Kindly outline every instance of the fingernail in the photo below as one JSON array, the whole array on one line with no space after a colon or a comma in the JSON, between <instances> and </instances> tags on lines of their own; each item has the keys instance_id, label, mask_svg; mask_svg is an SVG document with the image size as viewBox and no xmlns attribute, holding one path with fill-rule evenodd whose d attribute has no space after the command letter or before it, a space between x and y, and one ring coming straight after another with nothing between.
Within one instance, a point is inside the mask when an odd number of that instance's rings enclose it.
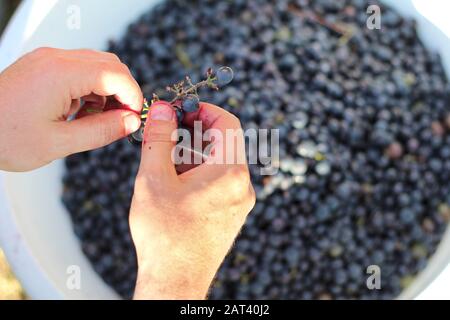
<instances>
[{"instance_id":1,"label":"fingernail","mask_svg":"<svg viewBox=\"0 0 450 320\"><path fill-rule=\"evenodd\" d=\"M172 106L169 105L171 104L165 103L154 103L150 108L150 119L155 120L171 121L175 119L175 113Z\"/></svg>"},{"instance_id":2,"label":"fingernail","mask_svg":"<svg viewBox=\"0 0 450 320\"><path fill-rule=\"evenodd\" d=\"M128 134L132 133L136 131L140 128L141 122L139 118L135 113L131 112L124 115L123 120L125 127L126 131Z\"/></svg>"}]
</instances>

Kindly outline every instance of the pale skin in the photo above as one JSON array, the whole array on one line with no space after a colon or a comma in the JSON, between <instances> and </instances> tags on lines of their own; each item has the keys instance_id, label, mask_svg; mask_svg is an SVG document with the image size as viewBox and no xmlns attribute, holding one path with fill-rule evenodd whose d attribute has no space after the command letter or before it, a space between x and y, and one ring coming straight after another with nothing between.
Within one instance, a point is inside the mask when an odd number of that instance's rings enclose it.
<instances>
[{"instance_id":1,"label":"pale skin","mask_svg":"<svg viewBox=\"0 0 450 320\"><path fill-rule=\"evenodd\" d=\"M166 103L160 102L152 106L145 130L140 167L136 180L130 214L130 227L138 258L138 275L134 299L205 299L214 276L232 245L255 201L247 164L214 164L206 163L193 167L175 167L171 156L174 144L170 136L177 126L173 109ZM0 74L0 170L11 171L26 171L35 169L71 154L102 147L128 135L140 127L139 113L143 103L143 97L140 89L127 67L113 54L89 50L64 50L48 48L41 48L24 56ZM217 106L202 103L198 112L190 114L184 121L186 126L192 126L194 121L202 121L204 129L215 129L222 133L229 129L241 129L237 118ZM227 147L222 141L214 141L214 150L223 150ZM237 148L234 152L243 153L243 148ZM76 119L67 121L75 113Z\"/></svg>"}]
</instances>

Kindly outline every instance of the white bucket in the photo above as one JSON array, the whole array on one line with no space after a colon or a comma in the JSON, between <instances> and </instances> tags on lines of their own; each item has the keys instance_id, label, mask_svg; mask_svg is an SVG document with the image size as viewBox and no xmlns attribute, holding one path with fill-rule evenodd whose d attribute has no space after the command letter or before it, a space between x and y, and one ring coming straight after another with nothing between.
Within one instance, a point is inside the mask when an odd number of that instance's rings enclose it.
<instances>
[{"instance_id":1,"label":"white bucket","mask_svg":"<svg viewBox=\"0 0 450 320\"><path fill-rule=\"evenodd\" d=\"M69 215L60 200L62 186L61 179L64 168L64 163L60 160L40 169L29 173L8 173L0 172L0 242L15 273L32 299L115 299L119 296L102 281L80 249L78 241L73 232ZM2 40L0 48L0 71L22 54L40 46L48 46L64 48L92 48L101 50L106 48L108 39L119 38L125 31L128 24L159 1L91 0L59 0L35 1L27 0L22 5L10 24ZM384 2L392 5L405 15L416 17L422 40L431 48L440 51L446 68L450 76L450 25L446 17L446 2L435 0L393 0ZM446 288L450 281L450 233L447 232L438 250L426 268L400 298L450 298L450 289ZM81 270L81 288L77 290L69 289L67 282L69 276L74 270L70 266L75 266ZM71 29L67 23L70 16L80 12L80 29ZM431 18L432 24L425 16Z\"/></svg>"}]
</instances>

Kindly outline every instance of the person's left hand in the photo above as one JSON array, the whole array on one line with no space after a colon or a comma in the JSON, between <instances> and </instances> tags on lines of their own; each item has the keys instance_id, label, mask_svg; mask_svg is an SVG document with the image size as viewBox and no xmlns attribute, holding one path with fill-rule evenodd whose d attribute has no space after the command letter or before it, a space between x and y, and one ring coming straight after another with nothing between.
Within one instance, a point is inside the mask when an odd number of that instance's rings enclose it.
<instances>
[{"instance_id":1,"label":"person's left hand","mask_svg":"<svg viewBox=\"0 0 450 320\"><path fill-rule=\"evenodd\" d=\"M47 48L39 48L21 58L0 74L0 170L15 171L25 171L40 167L56 159L75 153L102 147L137 130L140 126L139 114L142 108L143 98L141 90L128 69L115 54L90 50L66 50ZM67 118L77 113L77 120L67 122ZM80 98L84 101L83 109L80 111Z\"/></svg>"}]
</instances>

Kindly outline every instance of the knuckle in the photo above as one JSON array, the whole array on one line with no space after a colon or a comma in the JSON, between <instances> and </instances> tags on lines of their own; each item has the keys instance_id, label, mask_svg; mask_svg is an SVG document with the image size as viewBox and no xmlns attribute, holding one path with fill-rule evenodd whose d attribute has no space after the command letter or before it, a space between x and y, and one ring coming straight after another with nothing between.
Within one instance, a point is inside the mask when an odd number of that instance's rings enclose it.
<instances>
[{"instance_id":1,"label":"knuckle","mask_svg":"<svg viewBox=\"0 0 450 320\"><path fill-rule=\"evenodd\" d=\"M239 182L244 185L247 186L249 181L249 173L246 166L244 165L235 165L233 166L232 166L229 172L230 176L230 178L234 180Z\"/></svg>"},{"instance_id":2,"label":"knuckle","mask_svg":"<svg viewBox=\"0 0 450 320\"><path fill-rule=\"evenodd\" d=\"M47 47L41 47L36 49L35 49L24 56L23 58L30 60L37 69L42 69L51 70L58 65L59 60L57 54L55 57L54 53L56 49Z\"/></svg>"},{"instance_id":3,"label":"knuckle","mask_svg":"<svg viewBox=\"0 0 450 320\"><path fill-rule=\"evenodd\" d=\"M56 49L49 47L40 47L35 49L29 54L36 56L47 56L54 53L56 50Z\"/></svg>"},{"instance_id":4,"label":"knuckle","mask_svg":"<svg viewBox=\"0 0 450 320\"><path fill-rule=\"evenodd\" d=\"M97 50L86 48L87 49L82 49L78 51L84 56L89 56L93 58L100 59L102 58L102 52Z\"/></svg>"},{"instance_id":5,"label":"knuckle","mask_svg":"<svg viewBox=\"0 0 450 320\"><path fill-rule=\"evenodd\" d=\"M145 139L147 141L150 143L158 142L162 142L173 143L177 141L173 139L176 135L175 136L174 132L177 128L175 126L169 123L170 124L158 124L154 122L153 122L148 126L147 126L144 133Z\"/></svg>"},{"instance_id":6,"label":"knuckle","mask_svg":"<svg viewBox=\"0 0 450 320\"><path fill-rule=\"evenodd\" d=\"M120 75L127 74L129 73L128 68L122 63L109 60L98 60L96 63L96 75L100 80L113 74Z\"/></svg>"},{"instance_id":7,"label":"knuckle","mask_svg":"<svg viewBox=\"0 0 450 320\"><path fill-rule=\"evenodd\" d=\"M72 51L75 52L85 55L88 54L98 54L98 51L91 49L87 48L83 48L78 50Z\"/></svg>"},{"instance_id":8,"label":"knuckle","mask_svg":"<svg viewBox=\"0 0 450 320\"><path fill-rule=\"evenodd\" d=\"M146 141L149 143L172 143L175 142L171 140L171 136L169 134L161 132L153 132L147 136Z\"/></svg>"},{"instance_id":9,"label":"knuckle","mask_svg":"<svg viewBox=\"0 0 450 320\"><path fill-rule=\"evenodd\" d=\"M111 64L109 61L101 60L96 62L94 65L93 75L96 80L96 82L101 83L105 83L105 82L114 70L111 66Z\"/></svg>"},{"instance_id":10,"label":"knuckle","mask_svg":"<svg viewBox=\"0 0 450 320\"><path fill-rule=\"evenodd\" d=\"M111 66L111 62L109 61L103 60L99 60L95 62L96 69L96 73L99 78L102 78L108 74L112 68Z\"/></svg>"},{"instance_id":11,"label":"knuckle","mask_svg":"<svg viewBox=\"0 0 450 320\"><path fill-rule=\"evenodd\" d=\"M256 202L256 197L255 192L250 182L246 186L243 184L232 192L231 198L228 199L227 207L231 209L235 216L238 221L243 224L246 218L253 208Z\"/></svg>"},{"instance_id":12,"label":"knuckle","mask_svg":"<svg viewBox=\"0 0 450 320\"><path fill-rule=\"evenodd\" d=\"M250 184L247 196L247 203L249 211L251 211L255 205L256 203L256 194L254 189L252 185Z\"/></svg>"},{"instance_id":13,"label":"knuckle","mask_svg":"<svg viewBox=\"0 0 450 320\"><path fill-rule=\"evenodd\" d=\"M104 52L105 55L110 58L118 62L120 62L121 61L117 54L109 52Z\"/></svg>"},{"instance_id":14,"label":"knuckle","mask_svg":"<svg viewBox=\"0 0 450 320\"><path fill-rule=\"evenodd\" d=\"M129 71L128 67L125 64L120 61L106 61L111 65L111 69L112 68L118 72L123 73L128 73Z\"/></svg>"},{"instance_id":15,"label":"knuckle","mask_svg":"<svg viewBox=\"0 0 450 320\"><path fill-rule=\"evenodd\" d=\"M119 71L127 75L131 75L131 72L128 66L124 63L119 61L118 63L117 61L118 69Z\"/></svg>"},{"instance_id":16,"label":"knuckle","mask_svg":"<svg viewBox=\"0 0 450 320\"><path fill-rule=\"evenodd\" d=\"M245 166L239 166L234 166L228 171L228 175L227 179L229 182L227 183L229 187L229 192L228 192L231 202L240 202L245 198L242 196L247 195L250 182L250 179L248 171Z\"/></svg>"},{"instance_id":17,"label":"knuckle","mask_svg":"<svg viewBox=\"0 0 450 320\"><path fill-rule=\"evenodd\" d=\"M59 71L69 70L68 69L69 66L70 68L71 61L70 61L63 57L61 57L55 56L57 57L53 57L50 61L50 59L46 61L47 65L52 69Z\"/></svg>"}]
</instances>

